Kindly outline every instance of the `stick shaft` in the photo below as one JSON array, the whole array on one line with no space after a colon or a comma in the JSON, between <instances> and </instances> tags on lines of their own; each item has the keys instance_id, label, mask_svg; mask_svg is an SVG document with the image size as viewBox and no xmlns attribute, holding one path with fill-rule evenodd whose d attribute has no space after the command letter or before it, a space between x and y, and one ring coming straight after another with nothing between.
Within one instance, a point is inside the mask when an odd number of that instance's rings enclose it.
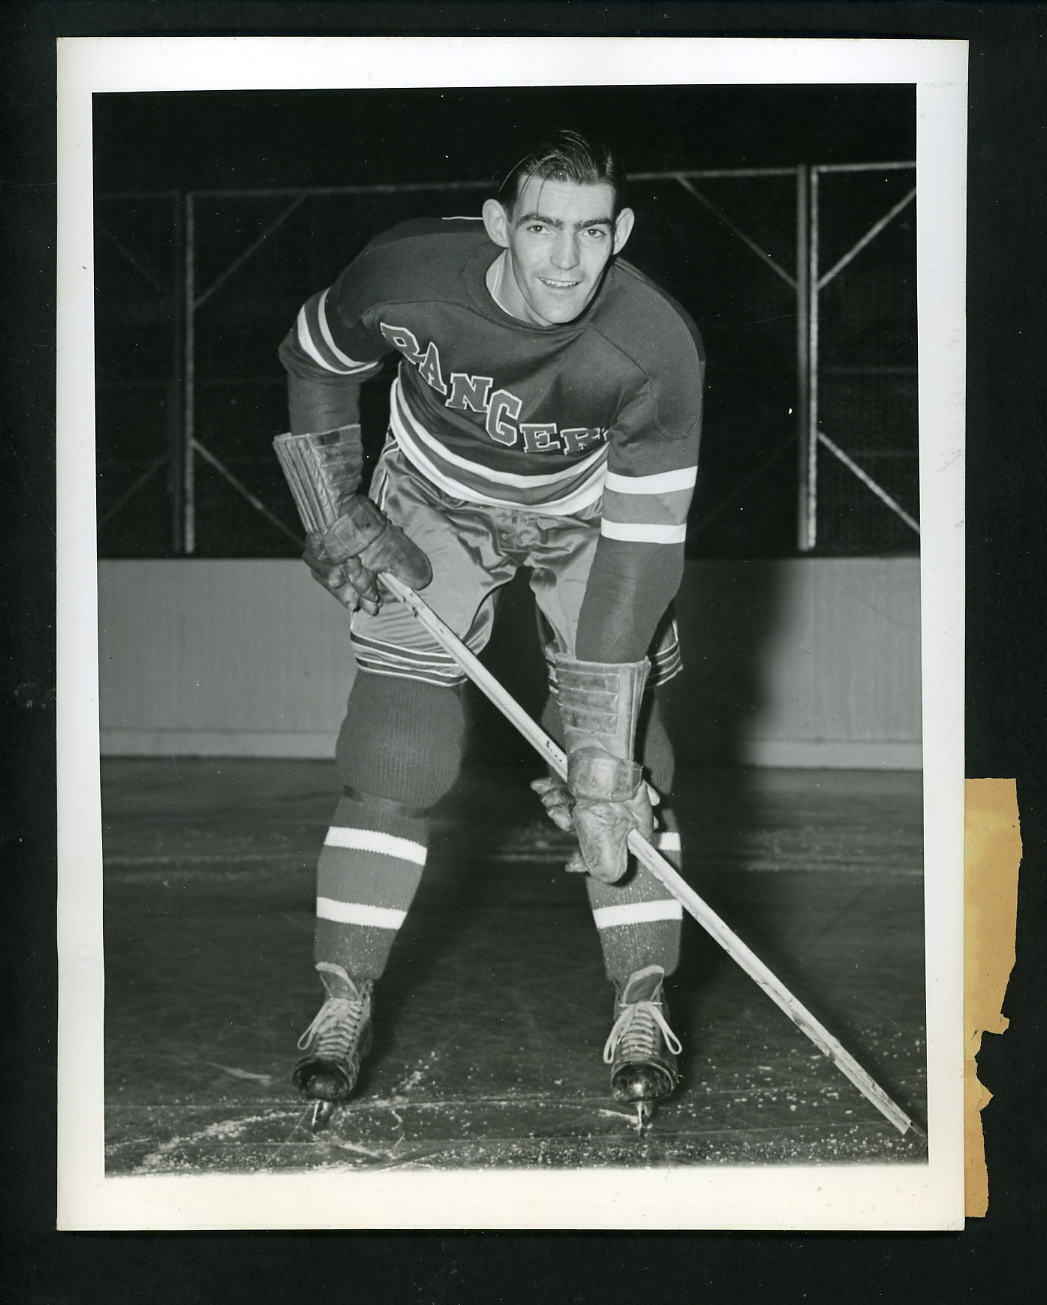
<instances>
[{"instance_id":1,"label":"stick shaft","mask_svg":"<svg viewBox=\"0 0 1047 1305\"><path fill-rule=\"evenodd\" d=\"M567 769L566 754L523 709L472 651L414 591L390 573L383 572L380 578L383 585L408 607L423 626L445 650L451 654L472 681L481 690L548 762L561 778L566 778Z\"/></svg>"},{"instance_id":2,"label":"stick shaft","mask_svg":"<svg viewBox=\"0 0 1047 1305\"><path fill-rule=\"evenodd\" d=\"M628 846L635 856L789 1018L900 1132L904 1134L913 1126L913 1122L839 1042L639 832L634 830L628 836ZM455 659L473 683L494 703L563 780L567 776L566 754L524 710L474 654L415 592L389 573L381 573L382 584L409 608L432 637Z\"/></svg>"},{"instance_id":3,"label":"stick shaft","mask_svg":"<svg viewBox=\"0 0 1047 1305\"><path fill-rule=\"evenodd\" d=\"M681 903L688 912L797 1026L902 1134L912 1126L912 1121L842 1045L707 903L691 888L670 863L637 832L629 834L628 845L637 858Z\"/></svg>"}]
</instances>

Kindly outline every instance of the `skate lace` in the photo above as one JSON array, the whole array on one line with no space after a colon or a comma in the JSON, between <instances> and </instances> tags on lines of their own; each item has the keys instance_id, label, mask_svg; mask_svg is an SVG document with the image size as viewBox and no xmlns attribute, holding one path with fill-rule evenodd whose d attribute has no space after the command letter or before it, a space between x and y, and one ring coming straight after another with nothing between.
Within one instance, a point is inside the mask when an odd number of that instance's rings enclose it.
<instances>
[{"instance_id":1,"label":"skate lace","mask_svg":"<svg viewBox=\"0 0 1047 1305\"><path fill-rule=\"evenodd\" d=\"M620 1048L623 1060L644 1059L658 1055L660 1038L674 1056L682 1051L682 1045L665 1019L660 1002L642 1000L624 1005L611 1030L603 1051L604 1064L612 1064Z\"/></svg>"},{"instance_id":2,"label":"skate lace","mask_svg":"<svg viewBox=\"0 0 1047 1305\"><path fill-rule=\"evenodd\" d=\"M311 1023L298 1040L298 1048L304 1051L315 1042L312 1053L323 1058L344 1059L356 1039L364 1012L363 999L344 997L328 997Z\"/></svg>"}]
</instances>

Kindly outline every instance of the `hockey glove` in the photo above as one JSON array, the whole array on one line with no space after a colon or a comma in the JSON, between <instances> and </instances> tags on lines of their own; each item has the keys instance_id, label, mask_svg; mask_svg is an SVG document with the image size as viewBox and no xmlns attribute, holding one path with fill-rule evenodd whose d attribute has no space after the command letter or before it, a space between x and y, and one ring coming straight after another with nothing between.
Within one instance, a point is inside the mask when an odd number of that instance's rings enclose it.
<instances>
[{"instance_id":1,"label":"hockey glove","mask_svg":"<svg viewBox=\"0 0 1047 1305\"><path fill-rule=\"evenodd\" d=\"M307 534L303 557L316 579L350 610L362 605L370 614L377 612L380 601L376 573L387 569L415 590L425 587L433 577L428 559L368 498L356 492L361 480L363 460L359 425L353 424L317 434L283 434L274 439L274 448Z\"/></svg>"},{"instance_id":2,"label":"hockey glove","mask_svg":"<svg viewBox=\"0 0 1047 1305\"><path fill-rule=\"evenodd\" d=\"M563 832L574 832L573 810L574 801L564 782L556 778L546 776L532 781L529 786L538 796L546 813L554 825Z\"/></svg>"},{"instance_id":3,"label":"hockey glove","mask_svg":"<svg viewBox=\"0 0 1047 1305\"><path fill-rule=\"evenodd\" d=\"M587 873L604 882L615 883L625 875L628 863L627 837L634 828L649 839L653 829L652 807L640 766L632 760L637 720L650 663L605 663L583 662L557 654L555 662L567 760L567 786L573 806L570 812L579 847L566 866L569 872ZM564 810L552 790L538 791L552 819L559 825Z\"/></svg>"},{"instance_id":4,"label":"hockey glove","mask_svg":"<svg viewBox=\"0 0 1047 1305\"><path fill-rule=\"evenodd\" d=\"M342 514L321 534L308 534L303 558L315 579L322 584L344 605L353 610L359 605L372 615L378 612L381 600L377 577L380 571L389 571L414 590L423 589L433 578L428 557L366 497L354 494L344 503Z\"/></svg>"},{"instance_id":5,"label":"hockey glove","mask_svg":"<svg viewBox=\"0 0 1047 1305\"><path fill-rule=\"evenodd\" d=\"M529 787L538 797L547 815L553 824L563 832L575 832L574 809L575 803L565 782L555 777L545 776L530 782ZM652 807L656 807L660 801L660 797L648 782L646 788Z\"/></svg>"}]
</instances>

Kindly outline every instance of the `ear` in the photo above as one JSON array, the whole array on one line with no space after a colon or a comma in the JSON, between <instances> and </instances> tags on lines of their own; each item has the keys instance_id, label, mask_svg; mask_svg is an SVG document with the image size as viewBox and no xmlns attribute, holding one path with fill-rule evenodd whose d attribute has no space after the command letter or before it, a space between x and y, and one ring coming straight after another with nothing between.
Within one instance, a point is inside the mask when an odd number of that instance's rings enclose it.
<instances>
[{"instance_id":1,"label":"ear","mask_svg":"<svg viewBox=\"0 0 1047 1305\"><path fill-rule=\"evenodd\" d=\"M614 232L613 253L618 254L626 243L633 228L634 222L634 212L629 208L623 208L616 219Z\"/></svg>"},{"instance_id":2,"label":"ear","mask_svg":"<svg viewBox=\"0 0 1047 1305\"><path fill-rule=\"evenodd\" d=\"M497 245L503 248L507 248L509 244L508 230L509 226L509 218L503 206L496 199L488 198L482 206L482 215L485 228L490 239Z\"/></svg>"}]
</instances>

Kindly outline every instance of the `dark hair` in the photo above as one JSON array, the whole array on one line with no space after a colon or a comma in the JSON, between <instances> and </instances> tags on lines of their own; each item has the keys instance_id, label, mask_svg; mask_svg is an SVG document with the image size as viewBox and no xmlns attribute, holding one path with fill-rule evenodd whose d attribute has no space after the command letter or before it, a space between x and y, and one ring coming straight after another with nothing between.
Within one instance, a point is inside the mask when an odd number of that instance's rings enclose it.
<instances>
[{"instance_id":1,"label":"dark hair","mask_svg":"<svg viewBox=\"0 0 1047 1305\"><path fill-rule=\"evenodd\" d=\"M625 206L627 179L623 164L614 149L602 141L591 141L576 131L564 129L558 132L549 140L517 161L506 175L496 194L497 200L507 212L511 212L521 188L532 178L572 182L578 184L609 184L614 192L614 217Z\"/></svg>"}]
</instances>

